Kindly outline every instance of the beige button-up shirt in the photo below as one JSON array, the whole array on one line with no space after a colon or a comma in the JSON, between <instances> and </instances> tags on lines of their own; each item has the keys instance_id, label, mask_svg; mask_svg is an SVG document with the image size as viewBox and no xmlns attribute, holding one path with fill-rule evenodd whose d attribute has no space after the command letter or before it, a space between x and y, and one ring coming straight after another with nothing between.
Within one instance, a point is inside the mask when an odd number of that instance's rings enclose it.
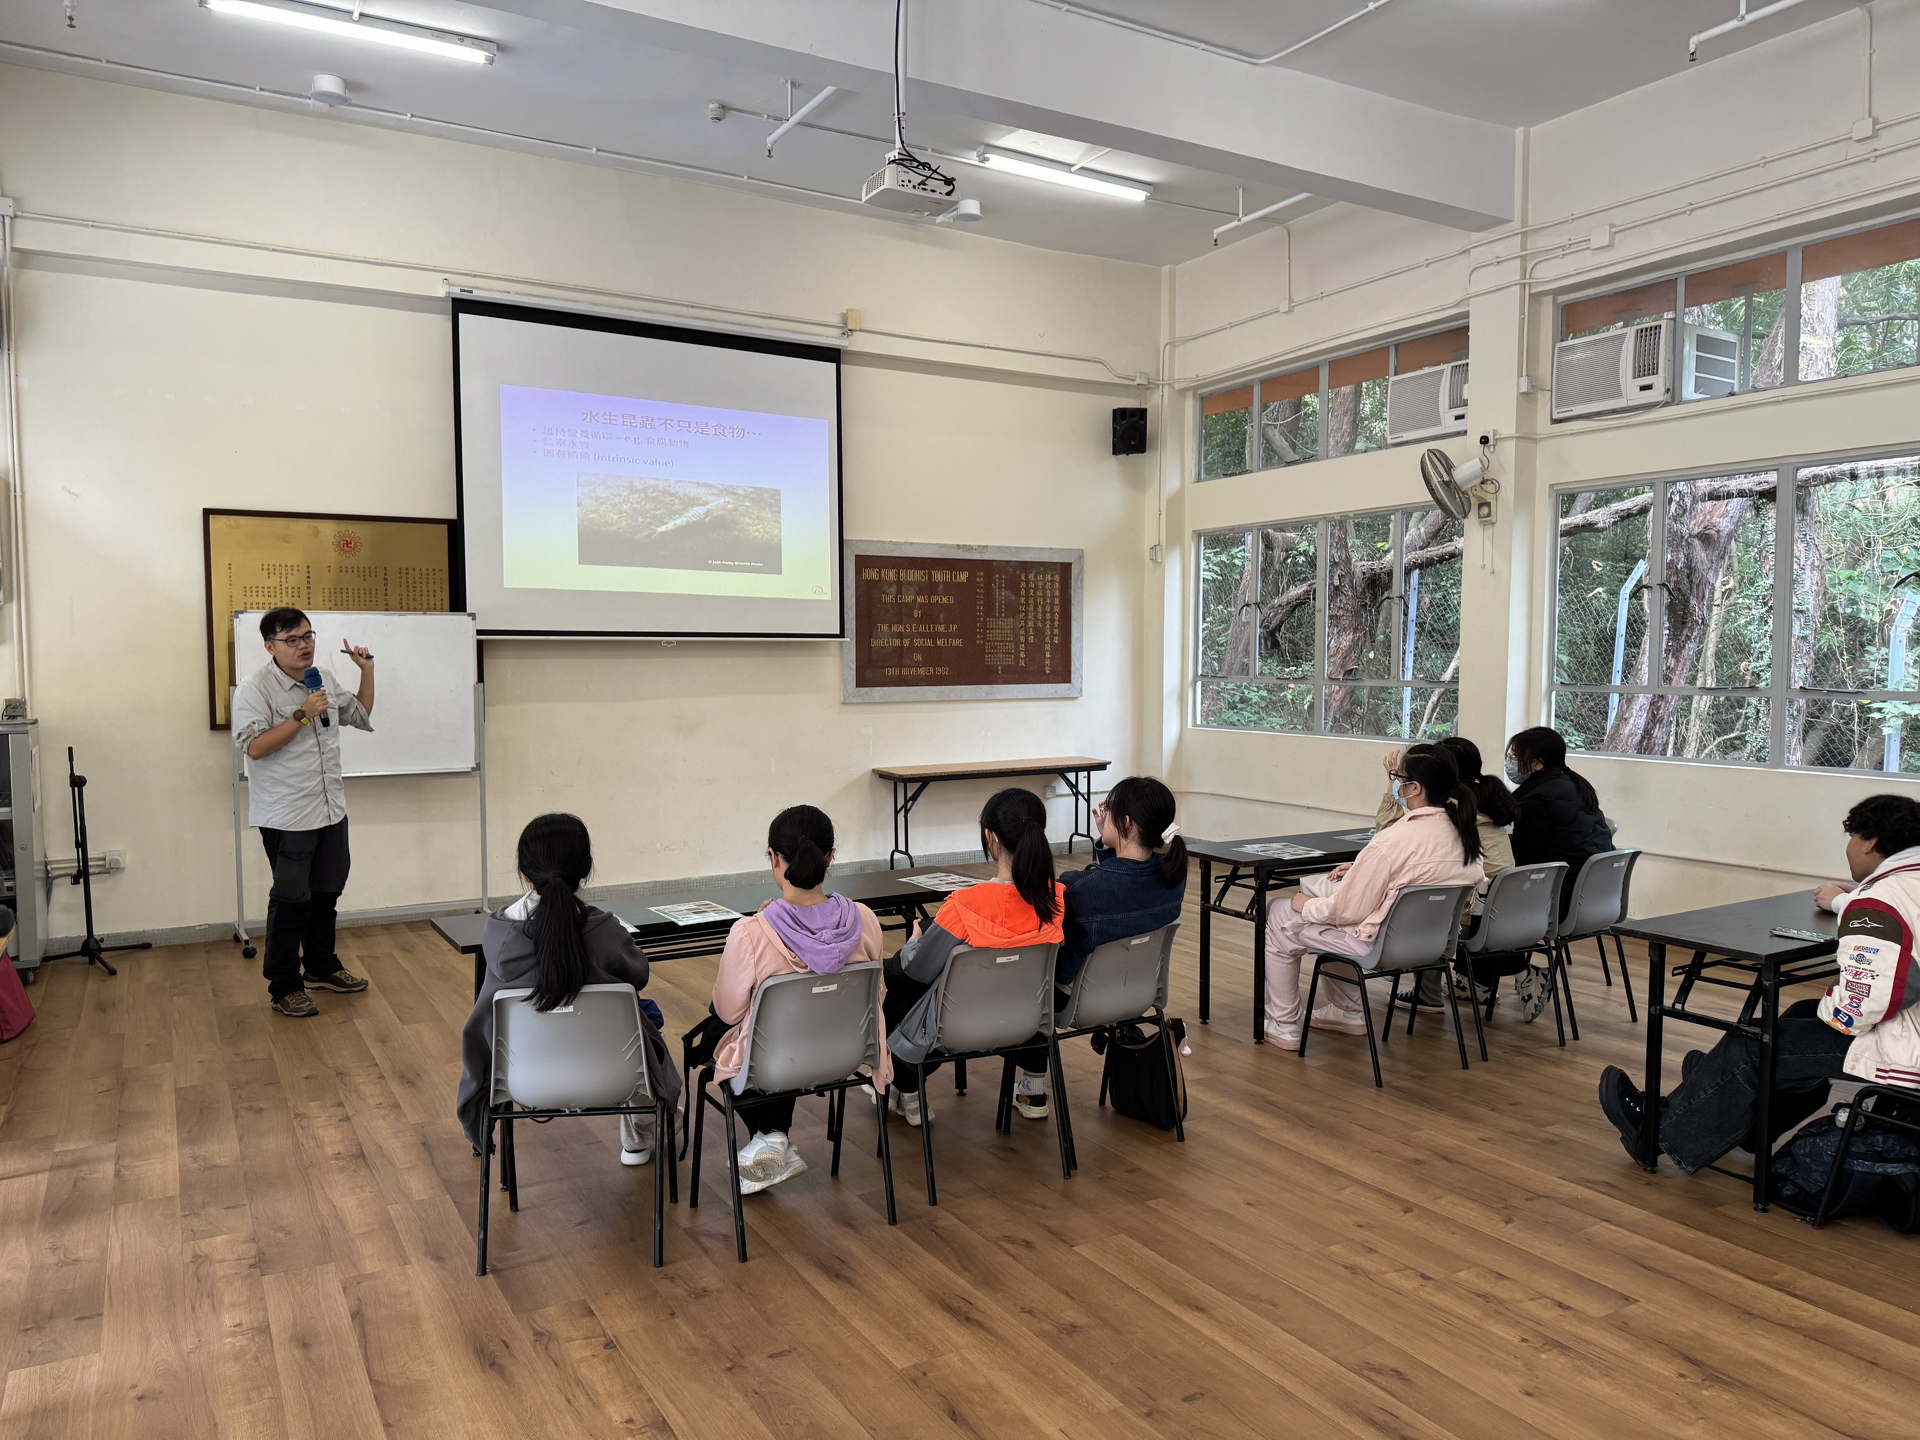
<instances>
[{"instance_id":1,"label":"beige button-up shirt","mask_svg":"<svg viewBox=\"0 0 1920 1440\"><path fill-rule=\"evenodd\" d=\"M341 686L331 672L320 669L335 724L329 728L314 720L271 756L248 760L249 822L252 826L280 830L315 830L337 822L347 815L340 751L341 726L348 725L371 732L370 717L352 689ZM239 682L232 697L233 742L243 751L252 740L300 711L308 692L302 680L289 676L271 662Z\"/></svg>"}]
</instances>

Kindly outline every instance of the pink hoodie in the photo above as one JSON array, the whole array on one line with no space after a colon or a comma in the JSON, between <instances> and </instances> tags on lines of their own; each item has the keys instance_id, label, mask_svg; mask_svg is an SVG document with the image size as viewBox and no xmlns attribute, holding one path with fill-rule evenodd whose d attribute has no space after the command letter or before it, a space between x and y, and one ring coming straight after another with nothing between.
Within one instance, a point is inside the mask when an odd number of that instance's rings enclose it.
<instances>
[{"instance_id":1,"label":"pink hoodie","mask_svg":"<svg viewBox=\"0 0 1920 1440\"><path fill-rule=\"evenodd\" d=\"M745 1022L761 981L776 975L805 972L810 968L781 941L760 913L737 921L728 934L713 990L713 1007L721 1019L734 1027L722 1039L715 1051L715 1080L728 1080L740 1071L746 1040ZM881 960L884 955L880 922L870 909L860 904L861 934L844 964ZM879 1083L883 1088L891 1082L892 1067L882 1020Z\"/></svg>"}]
</instances>

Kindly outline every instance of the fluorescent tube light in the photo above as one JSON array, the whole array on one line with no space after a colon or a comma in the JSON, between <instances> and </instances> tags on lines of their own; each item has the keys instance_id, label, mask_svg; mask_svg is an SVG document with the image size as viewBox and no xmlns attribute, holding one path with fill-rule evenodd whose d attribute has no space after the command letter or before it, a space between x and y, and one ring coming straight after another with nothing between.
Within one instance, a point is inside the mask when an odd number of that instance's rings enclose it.
<instances>
[{"instance_id":1,"label":"fluorescent tube light","mask_svg":"<svg viewBox=\"0 0 1920 1440\"><path fill-rule=\"evenodd\" d=\"M1136 202L1150 198L1152 191L1149 185L1072 167L1036 157L983 147L977 153L977 161L988 168Z\"/></svg>"},{"instance_id":2,"label":"fluorescent tube light","mask_svg":"<svg viewBox=\"0 0 1920 1440\"><path fill-rule=\"evenodd\" d=\"M420 26L359 14L357 5L348 11L300 0L199 0L201 7L220 14L238 16L478 64L493 64L498 50L491 42Z\"/></svg>"}]
</instances>

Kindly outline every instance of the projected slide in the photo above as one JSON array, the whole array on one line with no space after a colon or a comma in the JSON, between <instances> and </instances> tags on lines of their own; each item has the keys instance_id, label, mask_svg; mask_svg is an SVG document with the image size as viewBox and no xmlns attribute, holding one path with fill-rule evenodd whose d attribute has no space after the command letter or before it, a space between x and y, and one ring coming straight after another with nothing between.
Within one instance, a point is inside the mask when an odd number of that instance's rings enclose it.
<instances>
[{"instance_id":1,"label":"projected slide","mask_svg":"<svg viewBox=\"0 0 1920 1440\"><path fill-rule=\"evenodd\" d=\"M837 352L816 347L461 302L455 309L460 382L461 492L465 598L485 634L835 636L841 627Z\"/></svg>"},{"instance_id":2,"label":"projected slide","mask_svg":"<svg viewBox=\"0 0 1920 1440\"><path fill-rule=\"evenodd\" d=\"M504 584L510 588L659 591L749 596L826 595L832 559L828 534L829 431L825 420L512 385L500 386Z\"/></svg>"}]
</instances>

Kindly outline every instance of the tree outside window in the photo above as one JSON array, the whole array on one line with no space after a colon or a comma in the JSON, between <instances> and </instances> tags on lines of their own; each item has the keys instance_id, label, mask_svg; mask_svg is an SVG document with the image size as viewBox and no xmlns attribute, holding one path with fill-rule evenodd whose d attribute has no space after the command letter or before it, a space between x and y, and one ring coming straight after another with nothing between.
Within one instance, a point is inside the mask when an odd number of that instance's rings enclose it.
<instances>
[{"instance_id":1,"label":"tree outside window","mask_svg":"<svg viewBox=\"0 0 1920 1440\"><path fill-rule=\"evenodd\" d=\"M1569 492L1557 496L1553 718L1573 747L1617 754L1920 774L1920 670L1908 658L1920 600L1920 457L1899 457ZM1791 584L1776 562L1790 556Z\"/></svg>"},{"instance_id":2,"label":"tree outside window","mask_svg":"<svg viewBox=\"0 0 1920 1440\"><path fill-rule=\"evenodd\" d=\"M1441 511L1425 508L1279 523L1199 537L1199 618L1196 722L1202 726L1401 738L1430 738L1453 732L1457 716L1463 526Z\"/></svg>"}]
</instances>

